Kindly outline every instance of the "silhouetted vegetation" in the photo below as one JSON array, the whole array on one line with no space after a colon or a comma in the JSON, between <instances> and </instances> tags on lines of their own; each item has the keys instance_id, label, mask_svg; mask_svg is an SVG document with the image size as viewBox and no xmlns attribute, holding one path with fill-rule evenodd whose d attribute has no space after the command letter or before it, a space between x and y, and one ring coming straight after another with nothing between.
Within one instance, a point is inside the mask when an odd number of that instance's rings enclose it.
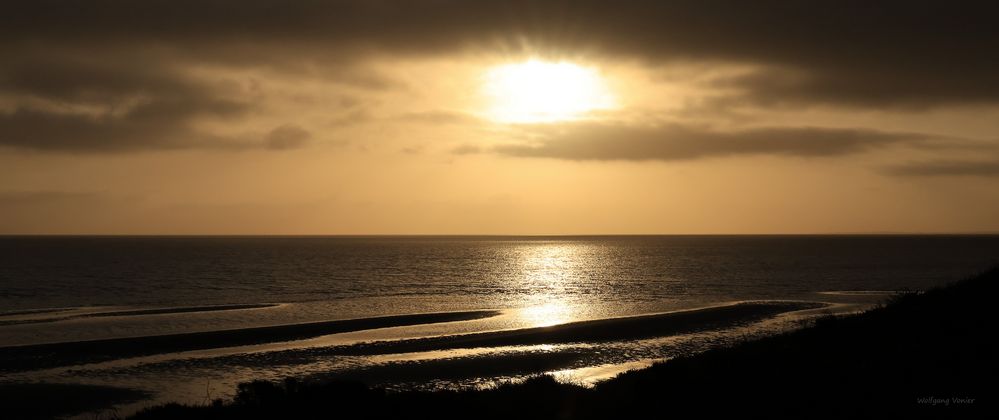
<instances>
[{"instance_id":1,"label":"silhouetted vegetation","mask_svg":"<svg viewBox=\"0 0 999 420\"><path fill-rule=\"evenodd\" d=\"M92 412L94 418L112 418L117 416L113 410L107 411L111 405L141 400L149 397L147 392L114 387L74 384L28 383L10 384L0 383L0 418L11 419L49 419L60 416Z\"/></svg>"},{"instance_id":2,"label":"silhouetted vegetation","mask_svg":"<svg viewBox=\"0 0 999 420\"><path fill-rule=\"evenodd\" d=\"M994 269L973 278L927 292L900 295L884 305L858 315L825 318L804 329L673 360L642 370L628 373L590 389L561 384L546 376L485 391L389 392L355 382L307 383L291 380L279 384L261 381L241 384L234 400L200 406L166 405L139 412L133 419L356 418L559 418L710 417L720 415L769 418L940 417L995 417L995 393L991 384L999 375L995 339L997 327L994 303L999 280L999 269Z\"/></svg>"}]
</instances>

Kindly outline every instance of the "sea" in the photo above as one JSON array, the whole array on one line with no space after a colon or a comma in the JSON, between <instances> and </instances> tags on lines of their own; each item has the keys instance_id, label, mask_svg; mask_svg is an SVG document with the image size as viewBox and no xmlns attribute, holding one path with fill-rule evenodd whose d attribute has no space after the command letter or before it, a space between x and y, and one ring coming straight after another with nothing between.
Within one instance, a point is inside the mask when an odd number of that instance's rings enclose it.
<instances>
[{"instance_id":1,"label":"sea","mask_svg":"<svg viewBox=\"0 0 999 420\"><path fill-rule=\"evenodd\" d=\"M78 365L0 373L0 380L110 385L147 390L151 398L121 407L127 412L170 400L189 403L232 396L239 382L256 379L309 378L320 380L351 378L393 389L487 387L537 374L549 374L589 386L618 373L693 352L798 327L819 316L863 310L903 292L916 292L954 282L999 264L999 235L797 235L789 236L262 236L78 236L0 236L0 347L8 347L214 331L400 315L495 310L498 315L460 321L368 329L295 340L132 357ZM689 310L743 302L806 302L815 305L790 316L661 337L640 337L601 341L443 349L358 356L330 350L368 342L405 340L534 328L556 328L563 324ZM551 363L525 363L516 360L547 360Z\"/></svg>"}]
</instances>

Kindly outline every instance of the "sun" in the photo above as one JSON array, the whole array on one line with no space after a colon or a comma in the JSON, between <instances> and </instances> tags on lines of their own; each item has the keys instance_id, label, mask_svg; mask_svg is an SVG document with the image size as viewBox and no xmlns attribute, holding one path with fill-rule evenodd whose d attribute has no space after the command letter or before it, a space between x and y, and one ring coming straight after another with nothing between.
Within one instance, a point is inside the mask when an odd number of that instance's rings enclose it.
<instances>
[{"instance_id":1,"label":"sun","mask_svg":"<svg viewBox=\"0 0 999 420\"><path fill-rule=\"evenodd\" d=\"M614 106L614 99L601 76L596 70L568 62L549 62L537 60L530 60L525 62L503 65L492 68L485 74L484 91L491 102L488 112L489 119L504 123L545 123L580 119L595 110L608 109Z\"/></svg>"}]
</instances>

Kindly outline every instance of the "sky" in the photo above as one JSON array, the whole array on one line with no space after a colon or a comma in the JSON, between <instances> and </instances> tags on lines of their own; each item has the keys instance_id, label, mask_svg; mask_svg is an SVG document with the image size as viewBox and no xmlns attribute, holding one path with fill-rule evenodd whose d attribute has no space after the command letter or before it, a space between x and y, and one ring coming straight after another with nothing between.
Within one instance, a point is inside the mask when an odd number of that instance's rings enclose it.
<instances>
[{"instance_id":1,"label":"sky","mask_svg":"<svg viewBox=\"0 0 999 420\"><path fill-rule=\"evenodd\" d=\"M994 2L844 1L454 1L448 0L240 1L10 0L0 18L0 234L611 234L999 233L999 9Z\"/></svg>"}]
</instances>

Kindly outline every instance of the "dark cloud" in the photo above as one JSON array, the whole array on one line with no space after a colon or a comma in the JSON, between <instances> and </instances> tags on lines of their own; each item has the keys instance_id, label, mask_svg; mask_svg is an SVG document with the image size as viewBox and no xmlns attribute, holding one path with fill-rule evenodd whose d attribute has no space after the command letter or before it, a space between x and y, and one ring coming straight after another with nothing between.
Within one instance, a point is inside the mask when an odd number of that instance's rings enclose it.
<instances>
[{"instance_id":1,"label":"dark cloud","mask_svg":"<svg viewBox=\"0 0 999 420\"><path fill-rule=\"evenodd\" d=\"M175 95L195 94L199 89L191 80L178 74L178 70L164 63L150 63L142 55L124 53L117 55L85 54L81 52L65 52L58 49L41 50L19 50L12 52L18 59L6 62L0 69L0 90L8 94L24 95L65 102L94 101L110 102L141 94L153 94L169 92Z\"/></svg>"},{"instance_id":2,"label":"dark cloud","mask_svg":"<svg viewBox=\"0 0 999 420\"><path fill-rule=\"evenodd\" d=\"M920 110L943 105L972 104L985 104L999 102L999 84L974 68L951 72L943 69L894 70L890 68L852 68L842 65L838 68L827 67L819 69L793 69L769 67L756 70L742 75L716 80L714 86L733 89L733 94L718 98L719 109L734 105L743 105L777 107L794 107L802 105L827 105L866 108L893 108L903 110Z\"/></svg>"},{"instance_id":3,"label":"dark cloud","mask_svg":"<svg viewBox=\"0 0 999 420\"><path fill-rule=\"evenodd\" d=\"M0 114L0 145L33 150L87 152L198 148L242 147L235 141L195 130L187 126L188 119L201 115L197 109L188 107L186 102L156 102L139 106L121 115L94 116L74 114L65 114L22 109L9 114Z\"/></svg>"},{"instance_id":4,"label":"dark cloud","mask_svg":"<svg viewBox=\"0 0 999 420\"><path fill-rule=\"evenodd\" d=\"M886 172L890 174L904 176L964 176L987 177L999 177L999 159L994 160L969 160L961 161L957 160L935 161L913 163L887 168Z\"/></svg>"},{"instance_id":5,"label":"dark cloud","mask_svg":"<svg viewBox=\"0 0 999 420\"><path fill-rule=\"evenodd\" d=\"M47 55L34 53L0 67L0 91L21 101L12 112L0 113L0 145L36 150L93 151L112 151L225 146L219 137L193 129L192 124L198 118L228 118L242 115L251 107L247 102L225 96L221 87L194 80L175 68L134 61L132 56L108 57L83 57L52 53Z\"/></svg>"},{"instance_id":6,"label":"dark cloud","mask_svg":"<svg viewBox=\"0 0 999 420\"><path fill-rule=\"evenodd\" d=\"M678 60L756 64L762 72L728 81L757 102L827 103L854 106L889 106L920 107L957 103L999 103L999 25L995 24L999 4L991 1L936 2L904 1L810 1L776 0L748 3L740 1L625 1L587 0L573 1L441 0L241 1L99 0L70 4L57 0L18 0L7 2L0 20L0 46L57 45L70 49L158 47L202 59L262 64L293 54L316 58L350 55L444 54L474 49L516 53L527 52L555 55L596 55L637 59L656 65Z\"/></svg>"},{"instance_id":7,"label":"dark cloud","mask_svg":"<svg viewBox=\"0 0 999 420\"><path fill-rule=\"evenodd\" d=\"M181 136L185 137L190 133L180 132L170 126L164 127L144 121L115 118L98 118L82 115L64 115L27 110L18 110L11 114L0 115L0 145L39 150L94 151L127 150L176 147L175 139ZM168 128L168 131L155 131L159 128Z\"/></svg>"},{"instance_id":8,"label":"dark cloud","mask_svg":"<svg viewBox=\"0 0 999 420\"><path fill-rule=\"evenodd\" d=\"M826 157L847 155L896 144L921 142L932 138L921 134L885 132L871 130L806 127L779 127L726 131L716 130L704 127L675 124L647 127L595 124L577 124L569 126L533 127L528 129L528 135L535 140L522 144L497 146L493 151L507 156L584 160L672 161L724 156L761 154L806 157Z\"/></svg>"},{"instance_id":9,"label":"dark cloud","mask_svg":"<svg viewBox=\"0 0 999 420\"><path fill-rule=\"evenodd\" d=\"M310 132L296 125L291 124L288 124L277 127L269 132L265 139L266 147L273 150L285 150L299 148L303 146L312 137Z\"/></svg>"},{"instance_id":10,"label":"dark cloud","mask_svg":"<svg viewBox=\"0 0 999 420\"><path fill-rule=\"evenodd\" d=\"M999 2L829 1L664 1L652 0L611 2L604 0L555 1L445 0L292 0L279 2L258 0L98 0L69 3L59 0L10 0L0 14L0 94L13 99L16 108L0 115L0 145L39 150L107 151L230 146L234 143L195 129L195 121L244 114L253 102L246 92L234 94L222 83L191 78L188 70L207 66L275 69L367 89L399 89L397 82L357 66L366 57L405 57L473 52L525 53L549 56L635 60L650 66L666 68L675 63L740 64L757 70L713 82L733 93L723 101L774 106L821 104L850 107L899 107L912 109L955 104L999 104L999 25L995 24ZM764 142L777 153L820 154L866 147L867 142L837 141L799 146L780 141ZM266 138L262 144L274 148L295 147L305 140L285 132ZM410 115L412 121L460 123L468 120L457 113ZM511 154L566 154L553 149L567 145L549 144L505 151ZM681 147L663 155L710 153ZM598 141L576 155L600 155ZM628 140L638 153L649 140ZM363 119L363 109L346 120Z\"/></svg>"}]
</instances>

